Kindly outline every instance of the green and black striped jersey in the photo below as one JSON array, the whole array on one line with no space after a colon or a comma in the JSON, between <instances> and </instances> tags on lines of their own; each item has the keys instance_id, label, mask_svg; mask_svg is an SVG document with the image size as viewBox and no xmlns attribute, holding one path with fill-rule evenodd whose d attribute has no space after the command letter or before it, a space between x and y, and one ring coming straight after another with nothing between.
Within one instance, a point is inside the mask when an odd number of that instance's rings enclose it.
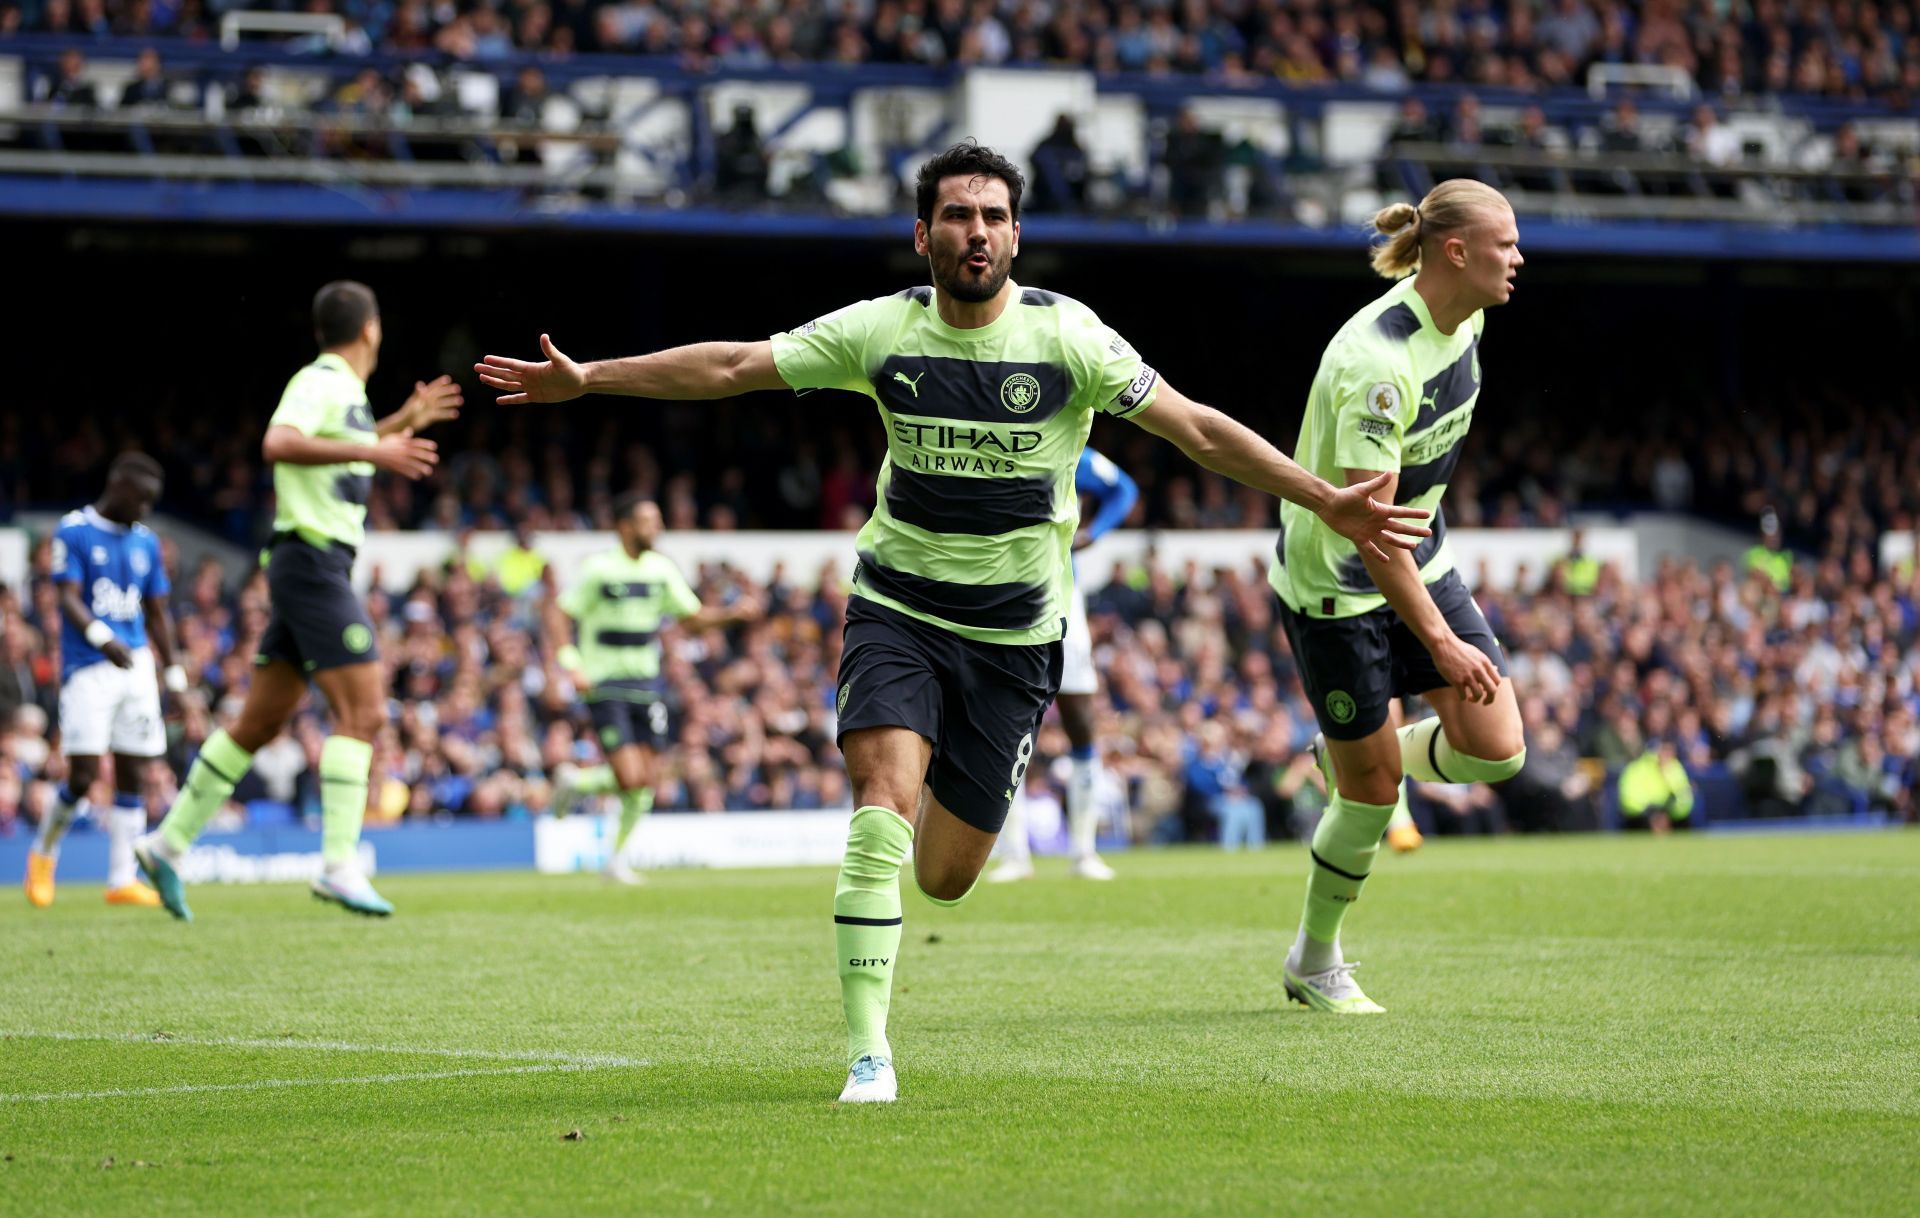
<instances>
[{"instance_id":1,"label":"green and black striped jersey","mask_svg":"<svg viewBox=\"0 0 1920 1218\"><path fill-rule=\"evenodd\" d=\"M277 503L273 529L278 533L294 533L320 548L334 542L356 548L364 542L364 521L376 466L367 461L355 461L330 465L304 465L278 461L272 468ZM364 384L343 357L327 351L292 377L268 426L289 426L310 437L372 446L378 438Z\"/></svg>"},{"instance_id":2,"label":"green and black striped jersey","mask_svg":"<svg viewBox=\"0 0 1920 1218\"><path fill-rule=\"evenodd\" d=\"M1412 553L1423 582L1431 584L1455 567L1440 504L1468 433L1480 388L1479 342L1485 314L1478 310L1450 336L1437 330L1425 302L1408 276L1350 319L1327 346L1312 386L1293 459L1301 466L1338 486L1346 483L1345 469L1399 472L1397 502L1431 509L1431 535ZM1313 617L1350 617L1385 605L1354 544L1336 533L1310 511L1289 501L1281 504L1281 534L1270 570L1270 585L1292 610Z\"/></svg>"},{"instance_id":3,"label":"green and black striped jersey","mask_svg":"<svg viewBox=\"0 0 1920 1218\"><path fill-rule=\"evenodd\" d=\"M559 599L560 608L576 621L584 672L589 684L589 700L657 701L662 695L662 647L658 634L668 621L698 613L700 601L675 563L653 549L631 558L622 547L590 557Z\"/></svg>"},{"instance_id":4,"label":"green and black striped jersey","mask_svg":"<svg viewBox=\"0 0 1920 1218\"><path fill-rule=\"evenodd\" d=\"M854 593L970 639L1001 644L1042 644L1061 639L1071 585L1070 550L1080 511L1073 478L1096 410L1130 418L1152 405L1160 380L1128 343L1083 305L1062 295L1015 286L999 318L978 329L955 329L940 319L930 286L858 303L771 340L778 373L795 390L838 388L873 397L887 431L889 457L878 478L876 511L859 534Z\"/></svg>"}]
</instances>

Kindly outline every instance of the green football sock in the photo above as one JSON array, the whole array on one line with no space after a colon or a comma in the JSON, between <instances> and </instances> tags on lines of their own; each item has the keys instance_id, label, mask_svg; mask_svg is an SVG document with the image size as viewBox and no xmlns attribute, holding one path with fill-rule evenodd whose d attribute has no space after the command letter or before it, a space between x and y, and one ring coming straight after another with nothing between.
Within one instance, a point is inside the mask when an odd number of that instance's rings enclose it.
<instances>
[{"instance_id":1,"label":"green football sock","mask_svg":"<svg viewBox=\"0 0 1920 1218\"><path fill-rule=\"evenodd\" d=\"M1398 789L1397 801L1386 827L1388 831L1413 823L1408 798L1406 781L1403 779Z\"/></svg>"},{"instance_id":2,"label":"green football sock","mask_svg":"<svg viewBox=\"0 0 1920 1218\"><path fill-rule=\"evenodd\" d=\"M1306 972L1318 972L1340 961L1338 941L1342 921L1349 907L1357 900L1378 851L1385 827L1395 807L1362 803L1335 794L1312 839L1310 872L1300 934L1295 951L1299 967Z\"/></svg>"},{"instance_id":3,"label":"green football sock","mask_svg":"<svg viewBox=\"0 0 1920 1218\"><path fill-rule=\"evenodd\" d=\"M250 768L254 755L242 748L223 730L216 730L203 744L171 808L158 830L164 844L177 853L184 853L231 794L235 786Z\"/></svg>"},{"instance_id":4,"label":"green football sock","mask_svg":"<svg viewBox=\"0 0 1920 1218\"><path fill-rule=\"evenodd\" d=\"M354 860L366 807L373 748L370 742L333 734L323 742L319 765L323 826L322 854L324 864L330 868L346 865Z\"/></svg>"},{"instance_id":5,"label":"green football sock","mask_svg":"<svg viewBox=\"0 0 1920 1218\"><path fill-rule=\"evenodd\" d=\"M843 1004L848 1026L848 1065L865 1055L892 1056L885 1031L893 974L902 935L902 908L899 884L900 869L913 839L913 830L902 817L883 807L865 806L854 813L834 898L834 916Z\"/></svg>"},{"instance_id":6,"label":"green football sock","mask_svg":"<svg viewBox=\"0 0 1920 1218\"><path fill-rule=\"evenodd\" d=\"M1524 764L1526 753L1524 747L1513 757L1489 760L1461 752L1452 746L1444 730L1440 719L1436 716L1402 727L1399 732L1403 771L1407 776L1421 781L1447 783L1500 782L1516 775Z\"/></svg>"},{"instance_id":7,"label":"green football sock","mask_svg":"<svg viewBox=\"0 0 1920 1218\"><path fill-rule=\"evenodd\" d=\"M622 850L636 828L653 807L654 791L650 788L640 788L621 793L616 837L613 846L613 851L616 855Z\"/></svg>"},{"instance_id":8,"label":"green football sock","mask_svg":"<svg viewBox=\"0 0 1920 1218\"><path fill-rule=\"evenodd\" d=\"M595 767L581 770L574 775L570 785L573 790L582 795L604 795L616 792L620 787L610 764Z\"/></svg>"}]
</instances>

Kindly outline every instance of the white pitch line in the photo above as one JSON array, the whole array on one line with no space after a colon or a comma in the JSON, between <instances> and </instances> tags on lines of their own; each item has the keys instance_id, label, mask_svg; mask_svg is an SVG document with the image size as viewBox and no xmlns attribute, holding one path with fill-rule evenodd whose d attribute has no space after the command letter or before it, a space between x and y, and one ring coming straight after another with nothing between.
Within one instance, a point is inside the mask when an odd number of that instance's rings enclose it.
<instances>
[{"instance_id":1,"label":"white pitch line","mask_svg":"<svg viewBox=\"0 0 1920 1218\"><path fill-rule=\"evenodd\" d=\"M650 1064L643 1060L608 1054L584 1054L543 1050L503 1050L366 1044L281 1038L201 1037L151 1033L88 1033L0 1029L0 1040L15 1039L149 1044L206 1047L274 1049L402 1056L428 1056L476 1060L511 1060L586 1068L639 1068Z\"/></svg>"},{"instance_id":2,"label":"white pitch line","mask_svg":"<svg viewBox=\"0 0 1920 1218\"><path fill-rule=\"evenodd\" d=\"M347 1077L254 1080L245 1082L209 1084L184 1084L138 1088L124 1088L30 1094L0 1094L0 1103L49 1102L263 1090L315 1086L350 1085L372 1085L476 1077L586 1071L595 1067L576 1064L554 1062L542 1064L491 1068L472 1068L430 1072L405 1072Z\"/></svg>"}]
</instances>

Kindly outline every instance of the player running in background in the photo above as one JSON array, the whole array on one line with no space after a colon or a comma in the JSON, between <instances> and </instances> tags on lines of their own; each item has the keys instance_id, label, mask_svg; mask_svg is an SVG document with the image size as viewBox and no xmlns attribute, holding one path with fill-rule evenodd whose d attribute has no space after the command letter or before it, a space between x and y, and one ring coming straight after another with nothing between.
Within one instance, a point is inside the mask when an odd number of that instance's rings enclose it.
<instances>
[{"instance_id":1,"label":"player running in background","mask_svg":"<svg viewBox=\"0 0 1920 1218\"><path fill-rule=\"evenodd\" d=\"M115 806L106 818L109 839L107 903L157 906L160 898L137 878L132 843L146 827L140 785L150 763L166 749L156 653L169 691L179 694L188 687L184 671L174 662L173 640L166 608L170 587L158 538L142 521L157 501L165 482L160 464L144 453L126 452L112 462L105 491L93 505L63 516L52 541L52 571L62 610L60 738L69 771L28 855L26 896L36 908L52 904L60 840L73 820L90 808L86 796L98 778L101 758L110 749L114 757Z\"/></svg>"},{"instance_id":2,"label":"player running in background","mask_svg":"<svg viewBox=\"0 0 1920 1218\"><path fill-rule=\"evenodd\" d=\"M1096 748L1095 694L1099 691L1083 586L1078 575L1077 554L1124 521L1138 499L1138 484L1110 460L1089 446L1082 451L1075 475L1075 494L1093 502L1093 514L1075 533L1072 589L1066 631L1062 641L1063 663L1059 690L1055 702L1072 750L1065 805L1069 831L1072 876L1096 880L1112 880L1114 872L1096 853L1097 813L1095 798L1099 765ZM1034 874L1021 800L1015 800L1000 842L1007 859L987 877L994 882L1006 882L1031 878Z\"/></svg>"},{"instance_id":3,"label":"player running in background","mask_svg":"<svg viewBox=\"0 0 1920 1218\"><path fill-rule=\"evenodd\" d=\"M641 495L629 494L614 503L615 525L621 547L589 558L558 602L558 610L578 624L578 644L562 648L561 666L580 677L606 764L560 776L554 807L562 815L581 797L618 793L619 809L610 816L610 851L604 874L618 883L636 884L642 881L624 857L625 845L653 804L659 755L670 747L670 719L662 668L661 629L674 618L693 632L755 620L764 610L750 601L728 609L705 609L675 562L653 549L664 527L658 505ZM568 626L556 620L549 627L554 638L568 638Z\"/></svg>"},{"instance_id":4,"label":"player running in background","mask_svg":"<svg viewBox=\"0 0 1920 1218\"><path fill-rule=\"evenodd\" d=\"M1486 309L1507 302L1522 261L1514 213L1499 192L1473 180L1452 180L1435 187L1417 207L1398 203L1377 213L1374 227L1388 238L1371 255L1376 272L1400 282L1345 323L1327 347L1313 383L1296 450L1303 466L1329 479L1371 484L1387 473L1386 497L1432 509L1432 536L1410 552L1358 550L1312 515L1286 503L1270 581L1281 601L1280 616L1322 732L1330 774L1328 809L1314 834L1303 922L1284 969L1288 995L1317 1010L1356 1015L1382 1011L1358 988L1338 942L1342 921L1364 884L1407 777L1441 783L1500 782L1519 772L1526 758L1521 721L1500 646L1455 569L1439 504L1458 461L1480 391L1479 341ZM1438 716L1401 727L1391 702L1400 695L1423 695Z\"/></svg>"},{"instance_id":5,"label":"player running in background","mask_svg":"<svg viewBox=\"0 0 1920 1218\"><path fill-rule=\"evenodd\" d=\"M262 442L262 457L272 465L277 506L272 543L265 559L272 608L243 706L232 727L216 731L204 742L165 821L134 845L139 864L176 918L192 920L176 865L252 764L254 754L281 733L297 711L312 681L326 698L334 727L319 753L324 871L311 885L316 895L363 914L386 915L393 911L358 868L357 847L365 809L374 738L386 720L386 691L371 621L350 584L351 567L364 535L365 508L376 468L418 480L437 463L436 446L413 433L456 415L462 396L449 376L418 384L400 409L375 423L364 384L375 368L384 333L376 300L369 287L339 280L319 289L311 312L320 355L290 379Z\"/></svg>"},{"instance_id":6,"label":"player running in background","mask_svg":"<svg viewBox=\"0 0 1920 1218\"><path fill-rule=\"evenodd\" d=\"M637 357L578 364L542 336L543 362L488 356L475 370L510 403L567 401L590 391L671 400L724 398L755 390L839 388L873 397L889 441L874 513L860 533L839 678L839 739L857 803L832 908L849 1052L844 1101L892 1101L898 1090L885 1026L903 927L898 874L911 846L917 885L935 904L956 904L973 888L1031 760L1035 730L1060 681L1062 632L1072 585L1069 555L1079 513L1072 479L1096 410L1135 420L1205 466L1269 493L1302 502L1365 549L1417 544L1427 531L1403 518L1424 516L1370 498L1385 482L1340 489L1299 468L1251 430L1175 391L1085 305L1050 292L1022 289L1009 278L1019 243L1020 172L1010 161L969 142L933 157L918 173L913 249L930 262L932 284L857 303L766 341L701 343Z\"/></svg>"}]
</instances>

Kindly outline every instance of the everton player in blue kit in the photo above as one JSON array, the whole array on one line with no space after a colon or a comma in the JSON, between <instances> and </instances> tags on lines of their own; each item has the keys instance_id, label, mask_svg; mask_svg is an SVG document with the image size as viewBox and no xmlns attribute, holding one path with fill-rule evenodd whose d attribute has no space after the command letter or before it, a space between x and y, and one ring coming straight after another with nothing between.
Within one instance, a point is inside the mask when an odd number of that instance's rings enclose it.
<instances>
[{"instance_id":1,"label":"everton player in blue kit","mask_svg":"<svg viewBox=\"0 0 1920 1218\"><path fill-rule=\"evenodd\" d=\"M173 662L172 636L165 606L170 589L157 536L142 523L164 487L161 466L147 455L128 451L113 461L106 490L96 504L64 515L53 538L52 569L63 615L60 732L69 772L29 854L26 890L30 903L41 908L53 903L59 842L74 819L88 808L87 793L98 778L101 756L112 751L116 798L106 821L109 833L108 903L156 906L159 897L137 879L131 841L146 825L139 789L149 763L164 754L166 741L155 658L157 653L168 689L178 694L186 689L185 672Z\"/></svg>"}]
</instances>

